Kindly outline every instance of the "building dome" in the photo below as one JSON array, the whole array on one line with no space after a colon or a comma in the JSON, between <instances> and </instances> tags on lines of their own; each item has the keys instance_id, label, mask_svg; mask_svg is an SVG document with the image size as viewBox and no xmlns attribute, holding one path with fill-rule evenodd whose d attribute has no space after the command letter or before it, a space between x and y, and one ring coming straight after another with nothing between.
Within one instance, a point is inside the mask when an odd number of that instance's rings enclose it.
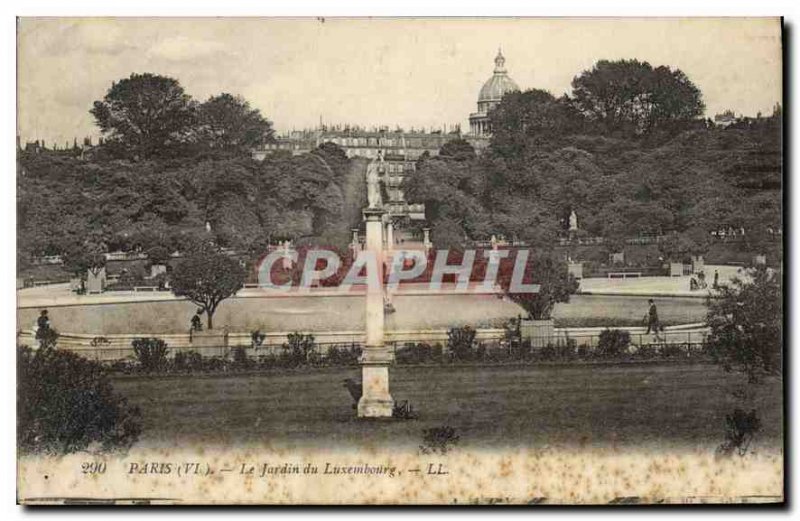
<instances>
[{"instance_id":1,"label":"building dome","mask_svg":"<svg viewBox=\"0 0 800 521\"><path fill-rule=\"evenodd\" d=\"M478 99L478 103L487 102L499 102L505 93L519 90L518 85L509 77L505 68L505 59L499 50L495 61L495 67L493 76L488 79L481 88Z\"/></svg>"}]
</instances>

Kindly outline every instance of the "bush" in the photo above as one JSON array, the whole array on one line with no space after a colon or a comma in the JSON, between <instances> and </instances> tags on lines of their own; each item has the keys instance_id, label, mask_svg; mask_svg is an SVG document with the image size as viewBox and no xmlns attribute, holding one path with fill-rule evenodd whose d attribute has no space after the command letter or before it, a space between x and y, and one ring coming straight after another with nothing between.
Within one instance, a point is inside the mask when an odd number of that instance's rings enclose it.
<instances>
[{"instance_id":1,"label":"bush","mask_svg":"<svg viewBox=\"0 0 800 521\"><path fill-rule=\"evenodd\" d=\"M461 361L467 361L473 359L473 347L476 334L476 330L467 325L463 327L451 328L448 332L448 348L454 360Z\"/></svg>"},{"instance_id":2,"label":"bush","mask_svg":"<svg viewBox=\"0 0 800 521\"><path fill-rule=\"evenodd\" d=\"M415 364L430 363L433 359L434 350L428 343L414 343L410 342L405 344L405 346L398 348L395 353L395 359L398 364ZM441 359L440 356L437 361Z\"/></svg>"},{"instance_id":3,"label":"bush","mask_svg":"<svg viewBox=\"0 0 800 521\"><path fill-rule=\"evenodd\" d=\"M573 342L561 343L549 343L545 346L542 347L539 353L539 357L543 360L548 361L566 361L573 360L576 356L576 348L574 340Z\"/></svg>"},{"instance_id":4,"label":"bush","mask_svg":"<svg viewBox=\"0 0 800 521\"><path fill-rule=\"evenodd\" d=\"M232 349L232 353L233 365L238 369L245 369L249 368L252 364L250 359L244 347L238 346Z\"/></svg>"},{"instance_id":5,"label":"bush","mask_svg":"<svg viewBox=\"0 0 800 521\"><path fill-rule=\"evenodd\" d=\"M189 351L187 352L177 352L174 357L173 362L173 369L177 371L193 372L198 371L202 371L204 368L204 360L201 354L194 351Z\"/></svg>"},{"instance_id":6,"label":"bush","mask_svg":"<svg viewBox=\"0 0 800 521\"><path fill-rule=\"evenodd\" d=\"M627 331L607 328L600 333L596 352L598 357L603 358L614 358L619 357L627 353L628 348L630 344L630 333Z\"/></svg>"},{"instance_id":7,"label":"bush","mask_svg":"<svg viewBox=\"0 0 800 521\"><path fill-rule=\"evenodd\" d=\"M139 409L127 404L126 399L116 395L107 379L106 372L99 363L85 359L71 352L49 349L34 351L24 346L17 349L17 438L19 450L23 452L45 452L61 454L84 450L92 443L99 443L102 449L128 448L137 440L141 430Z\"/></svg>"},{"instance_id":8,"label":"bush","mask_svg":"<svg viewBox=\"0 0 800 521\"><path fill-rule=\"evenodd\" d=\"M287 343L282 344L284 352L282 357L287 365L292 367L304 364L308 362L310 353L314 350L315 344L315 337L311 334L305 335L298 332L287 334Z\"/></svg>"},{"instance_id":9,"label":"bush","mask_svg":"<svg viewBox=\"0 0 800 521\"><path fill-rule=\"evenodd\" d=\"M349 348L346 346L331 346L327 353L325 360L328 365L337 366L351 366L358 365L362 349L353 343Z\"/></svg>"},{"instance_id":10,"label":"bush","mask_svg":"<svg viewBox=\"0 0 800 521\"><path fill-rule=\"evenodd\" d=\"M151 337L147 338L137 338L132 341L132 345L136 359L138 360L143 371L148 372L164 370L167 364L167 356L168 350L166 342L158 338Z\"/></svg>"}]
</instances>

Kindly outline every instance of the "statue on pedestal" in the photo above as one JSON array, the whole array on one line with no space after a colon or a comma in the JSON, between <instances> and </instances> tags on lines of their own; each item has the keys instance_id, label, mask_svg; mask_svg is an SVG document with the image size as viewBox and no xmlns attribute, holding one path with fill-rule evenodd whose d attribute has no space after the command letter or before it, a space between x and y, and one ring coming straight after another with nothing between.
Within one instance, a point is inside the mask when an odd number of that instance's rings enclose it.
<instances>
[{"instance_id":1,"label":"statue on pedestal","mask_svg":"<svg viewBox=\"0 0 800 521\"><path fill-rule=\"evenodd\" d=\"M578 229L578 221L576 213L573 209L569 217L569 231L577 231Z\"/></svg>"},{"instance_id":2,"label":"statue on pedestal","mask_svg":"<svg viewBox=\"0 0 800 521\"><path fill-rule=\"evenodd\" d=\"M377 160L371 161L368 166L366 178L367 184L367 190L368 208L373 209L382 207L381 182L381 175L383 171L383 159L382 155L379 155Z\"/></svg>"}]
</instances>

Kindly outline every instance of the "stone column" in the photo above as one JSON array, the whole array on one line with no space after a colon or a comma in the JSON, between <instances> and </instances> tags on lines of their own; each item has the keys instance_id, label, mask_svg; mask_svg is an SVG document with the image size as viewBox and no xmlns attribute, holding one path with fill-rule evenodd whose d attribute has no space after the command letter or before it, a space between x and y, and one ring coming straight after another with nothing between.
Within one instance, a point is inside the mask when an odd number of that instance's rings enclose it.
<instances>
[{"instance_id":1,"label":"stone column","mask_svg":"<svg viewBox=\"0 0 800 521\"><path fill-rule=\"evenodd\" d=\"M351 250L352 248L354 258L356 257L358 252L360 249L359 236L358 238L359 228L351 228L352 234Z\"/></svg>"},{"instance_id":2,"label":"stone column","mask_svg":"<svg viewBox=\"0 0 800 521\"><path fill-rule=\"evenodd\" d=\"M358 404L358 416L364 418L391 418L394 403L389 391L389 365L392 361L392 352L384 345L384 305L383 282L383 226L382 217L385 211L381 209L364 209L364 216L366 223L366 241L365 250L375 256L379 286L368 284L366 298L366 340L361 359L362 373L362 396Z\"/></svg>"}]
</instances>

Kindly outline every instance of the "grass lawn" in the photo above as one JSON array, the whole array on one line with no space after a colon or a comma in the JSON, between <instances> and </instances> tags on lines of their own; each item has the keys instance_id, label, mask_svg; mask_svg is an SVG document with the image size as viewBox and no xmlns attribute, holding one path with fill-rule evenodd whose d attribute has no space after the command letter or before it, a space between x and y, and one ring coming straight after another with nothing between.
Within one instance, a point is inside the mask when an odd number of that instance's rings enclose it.
<instances>
[{"instance_id":1,"label":"grass lawn","mask_svg":"<svg viewBox=\"0 0 800 521\"><path fill-rule=\"evenodd\" d=\"M421 416L417 421L358 421L342 379L359 376L356 368L316 370L308 373L214 376L114 377L114 388L143 410L144 430L139 445L151 447L179 446L194 442L209 445L270 444L275 447L315 446L319 447L418 446L425 428L450 424L461 437L459 446L494 448L501 446L558 447L581 445L635 447L695 447L712 450L723 440L725 414L732 412L739 402L731 393L745 381L741 376L725 373L714 364L680 364L574 365L526 367L394 367L391 372L394 400L409 400ZM759 385L755 405L764 426L757 445L779 447L782 434L781 381L769 381Z\"/></svg>"}]
</instances>

